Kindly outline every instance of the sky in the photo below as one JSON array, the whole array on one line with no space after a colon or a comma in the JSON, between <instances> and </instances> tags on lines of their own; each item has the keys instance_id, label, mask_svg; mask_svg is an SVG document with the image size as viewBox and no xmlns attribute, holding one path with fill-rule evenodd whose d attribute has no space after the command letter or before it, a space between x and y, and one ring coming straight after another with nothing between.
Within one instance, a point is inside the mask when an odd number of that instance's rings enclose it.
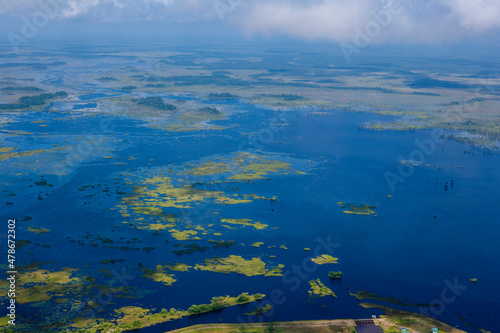
<instances>
[{"instance_id":1,"label":"sky","mask_svg":"<svg viewBox=\"0 0 500 333\"><path fill-rule=\"evenodd\" d=\"M282 38L300 41L329 42L357 46L393 44L418 45L438 45L460 43L467 41L481 41L485 43L498 43L500 39L500 0L260 0L14 0L0 0L0 31L4 42L22 43L35 37L66 34L78 36L86 33L90 35L123 34L140 34L156 36L179 34L204 35L211 33L216 36L225 35L244 40Z\"/></svg>"}]
</instances>

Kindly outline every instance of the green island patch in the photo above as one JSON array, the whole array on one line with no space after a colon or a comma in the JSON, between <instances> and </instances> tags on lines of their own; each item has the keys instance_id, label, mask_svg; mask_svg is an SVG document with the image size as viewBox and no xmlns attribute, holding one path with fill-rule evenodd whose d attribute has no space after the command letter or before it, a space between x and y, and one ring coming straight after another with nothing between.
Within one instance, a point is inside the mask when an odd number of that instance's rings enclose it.
<instances>
[{"instance_id":1,"label":"green island patch","mask_svg":"<svg viewBox=\"0 0 500 333\"><path fill-rule=\"evenodd\" d=\"M193 169L188 172L192 174L192 175L199 176L206 176L224 173L229 171L229 169L226 164L222 163L218 163L213 161L209 161L209 162L204 163Z\"/></svg>"},{"instance_id":2,"label":"green island patch","mask_svg":"<svg viewBox=\"0 0 500 333\"><path fill-rule=\"evenodd\" d=\"M162 265L157 265L155 269L148 269L144 268L143 270L145 273L142 277L146 278L151 279L157 282L162 282L164 285L171 286L174 282L178 281L173 277L176 275L172 274L167 274L165 271L165 267L161 266Z\"/></svg>"},{"instance_id":3,"label":"green island patch","mask_svg":"<svg viewBox=\"0 0 500 333\"><path fill-rule=\"evenodd\" d=\"M375 215L376 213L375 208L376 210L376 206L372 206L364 204L358 205L347 203L339 202L337 203L340 207L346 209L342 212L345 214L367 215Z\"/></svg>"},{"instance_id":4,"label":"green island patch","mask_svg":"<svg viewBox=\"0 0 500 333\"><path fill-rule=\"evenodd\" d=\"M437 305L421 303L407 303L405 299L400 299L393 297L385 296L377 294L372 292L362 291L357 291L353 293L349 290L349 294L359 300L367 299L371 299L379 301L393 304L403 306L426 307L428 307L439 306Z\"/></svg>"},{"instance_id":5,"label":"green island patch","mask_svg":"<svg viewBox=\"0 0 500 333\"><path fill-rule=\"evenodd\" d=\"M254 220L248 219L221 219L221 222L224 223L240 225L247 226L251 226L258 230L260 230L264 229L268 227L268 225L260 223L261 222L249 223Z\"/></svg>"},{"instance_id":6,"label":"green island patch","mask_svg":"<svg viewBox=\"0 0 500 333\"><path fill-rule=\"evenodd\" d=\"M328 264L333 264L337 263L338 259L330 255L324 254L320 256L315 258L313 258L310 260L319 265Z\"/></svg>"},{"instance_id":7,"label":"green island patch","mask_svg":"<svg viewBox=\"0 0 500 333\"><path fill-rule=\"evenodd\" d=\"M39 234L45 233L49 233L50 231L49 229L43 228L37 229L33 227L27 227L28 231L33 232Z\"/></svg>"},{"instance_id":8,"label":"green island patch","mask_svg":"<svg viewBox=\"0 0 500 333\"><path fill-rule=\"evenodd\" d=\"M62 297L68 294L73 294L82 292L84 286L81 279L77 277L72 277L73 273L78 269L68 268L64 268L60 271L51 271L44 269L38 269L38 265L18 268L19 272L17 276L16 297L17 303L22 304L51 300L54 297ZM8 280L0 281L0 297L7 297L8 285Z\"/></svg>"},{"instance_id":9,"label":"green island patch","mask_svg":"<svg viewBox=\"0 0 500 333\"><path fill-rule=\"evenodd\" d=\"M254 160L249 164L243 167L241 173L231 176L230 179L241 181L250 181L255 180L262 179L271 173L278 173L280 170L282 174L286 174L291 167L289 163L279 161L275 161L267 160L262 158L254 157Z\"/></svg>"},{"instance_id":10,"label":"green island patch","mask_svg":"<svg viewBox=\"0 0 500 333\"><path fill-rule=\"evenodd\" d=\"M198 232L194 230L190 230L180 231L175 229L171 229L168 231L172 234L170 235L177 240L198 240L202 239L198 237L191 237L198 234Z\"/></svg>"},{"instance_id":11,"label":"green island patch","mask_svg":"<svg viewBox=\"0 0 500 333\"><path fill-rule=\"evenodd\" d=\"M188 310L177 309L173 308L169 310L164 308L157 312L153 310L143 308L135 306L127 306L115 310L115 317L108 320L100 318L99 319L75 318L72 326L75 328L85 329L85 332L95 333L100 332L123 332L143 328L193 315L197 315L214 311L219 311L228 307L250 303L265 297L264 293L251 295L247 293L243 293L236 297L226 296L214 297L209 304L191 305Z\"/></svg>"},{"instance_id":12,"label":"green island patch","mask_svg":"<svg viewBox=\"0 0 500 333\"><path fill-rule=\"evenodd\" d=\"M309 281L311 288L308 292L310 297L316 296L321 297L329 296L336 297L336 294L330 289L323 284L320 279L316 279L318 280L313 280Z\"/></svg>"},{"instance_id":13,"label":"green island patch","mask_svg":"<svg viewBox=\"0 0 500 333\"><path fill-rule=\"evenodd\" d=\"M0 150L0 161L9 160L7 159L24 157L36 155L44 153L51 153L62 150L68 148L66 147L55 148L49 149L41 149L19 152L11 152L12 150L17 148L5 147L1 147Z\"/></svg>"},{"instance_id":14,"label":"green island patch","mask_svg":"<svg viewBox=\"0 0 500 333\"><path fill-rule=\"evenodd\" d=\"M264 305L266 306L261 306L256 308L255 310L248 313L244 313L245 315L252 316L260 316L269 311L272 309L272 305L268 304Z\"/></svg>"},{"instance_id":15,"label":"green island patch","mask_svg":"<svg viewBox=\"0 0 500 333\"><path fill-rule=\"evenodd\" d=\"M198 264L193 269L228 274L232 272L248 276L262 275L267 276L282 276L284 265L278 265L278 267L271 269L266 269L266 264L259 258L253 258L249 260L246 260L240 256L231 255L226 258L221 258L205 259L204 265Z\"/></svg>"},{"instance_id":16,"label":"green island patch","mask_svg":"<svg viewBox=\"0 0 500 333\"><path fill-rule=\"evenodd\" d=\"M331 271L328 273L328 277L331 279L342 279L342 272L340 271L334 272L336 271Z\"/></svg>"}]
</instances>

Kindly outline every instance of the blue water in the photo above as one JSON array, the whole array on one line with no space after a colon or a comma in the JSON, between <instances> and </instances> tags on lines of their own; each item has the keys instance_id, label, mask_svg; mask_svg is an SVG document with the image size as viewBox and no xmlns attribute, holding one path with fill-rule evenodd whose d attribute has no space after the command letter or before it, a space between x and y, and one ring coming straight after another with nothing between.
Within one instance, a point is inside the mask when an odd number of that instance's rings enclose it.
<instances>
[{"instance_id":1,"label":"blue water","mask_svg":"<svg viewBox=\"0 0 500 333\"><path fill-rule=\"evenodd\" d=\"M110 97L111 96L103 93L92 93L90 94L86 94L78 96L79 99L83 101L93 100L94 99Z\"/></svg>"},{"instance_id":2,"label":"blue water","mask_svg":"<svg viewBox=\"0 0 500 333\"><path fill-rule=\"evenodd\" d=\"M97 103L85 103L87 104L82 104L74 105L72 109L72 110L76 110L90 108L95 108L97 107Z\"/></svg>"},{"instance_id":3,"label":"blue water","mask_svg":"<svg viewBox=\"0 0 500 333\"><path fill-rule=\"evenodd\" d=\"M38 187L30 188L31 198L23 202L17 197L8 197L14 205L2 208L2 219L30 216L34 219L18 225L21 239L33 241L21 253L19 261L55 261L54 268L67 267L81 268L79 274L95 277L100 285L110 281L99 269L124 269L134 278L129 285L148 294L136 300L114 297L108 311L131 304L148 308L187 308L192 304L208 303L213 296L260 292L268 295L262 302L273 301L272 316L264 317L265 321L353 318L367 318L382 311L362 308L349 291L364 290L404 299L409 303L430 303L441 298L449 280L465 287L457 298L445 304L443 311L423 309L439 319L468 331L457 315L465 316L467 322L487 330L499 327L500 291L497 280L500 273L499 214L497 206L500 178L498 172L500 155L480 152L465 154L466 145L451 141L437 142L432 154L426 155L424 164L398 184L393 193L383 176L387 172L398 174L399 160L408 158L418 147L415 142L433 138L430 130L411 132L375 132L358 129L360 123L383 118L372 114L346 113L331 109L331 115L312 115L307 110L278 112L231 100L226 103L246 111L216 124L223 126L239 123L239 127L221 131L175 133L167 136L162 131L142 126L133 119L110 117L114 127L105 134L122 140L113 152L114 159L89 160L74 166L74 172L59 179L47 175L54 185L43 200L37 200ZM220 210L221 216L250 218L280 229L257 230L246 228L224 232L224 239L236 241L237 246L209 250L179 257L171 252L177 242L165 231L159 236L122 225L123 217L110 209L118 199L117 191L126 191L121 173L192 161L218 154L229 154L239 149L256 152L285 153L295 158L311 160L316 164L305 176L273 177L269 180L221 185L224 191L237 185L240 192L279 198L274 202L258 201L242 205L206 206L188 217L205 227L216 220L211 211ZM283 277L248 277L233 273L228 275L202 271L176 272L177 281L170 287L142 278L139 263L149 268L169 262L183 262L193 265L211 257L226 257L232 254L247 257L260 256L265 262L285 264ZM23 123L9 124L6 128L37 132L50 132L55 136L64 135L78 126L80 132L99 133L99 123L105 116L72 118L58 114L45 129L29 122L42 115L34 115ZM160 332L193 324L257 320L243 315L257 306L250 304L146 328L143 332ZM142 250L120 250L69 243L68 237L80 240L87 232L112 238L115 245L137 247ZM311 265L309 259L320 244L326 241L332 243L331 254L340 259L337 265ZM377 217L346 215L338 205L340 201L377 205ZM337 294L337 298L308 299L309 281L319 278ZM52 230L47 234L36 234L25 231L30 222ZM343 280L330 281L326 276L331 269L343 271ZM82 185L99 184L97 191L77 191ZM102 259L126 259L111 266L99 264ZM261 240L265 245L257 249L248 245ZM419 313L419 307L397 307ZM244 132L259 132L263 135L247 137ZM50 244L50 248L36 247L35 242ZM137 244L125 244L133 238L140 240ZM2 173L2 181L10 179L7 173ZM30 310L28 306L20 308L21 314ZM104 96L95 93L88 100ZM146 253L142 247L156 247ZM40 175L31 175L30 179L39 180ZM477 285L468 281L478 277ZM329 253L323 247L318 254ZM92 198L83 196L97 192ZM279 249L283 243L289 250Z\"/></svg>"}]
</instances>

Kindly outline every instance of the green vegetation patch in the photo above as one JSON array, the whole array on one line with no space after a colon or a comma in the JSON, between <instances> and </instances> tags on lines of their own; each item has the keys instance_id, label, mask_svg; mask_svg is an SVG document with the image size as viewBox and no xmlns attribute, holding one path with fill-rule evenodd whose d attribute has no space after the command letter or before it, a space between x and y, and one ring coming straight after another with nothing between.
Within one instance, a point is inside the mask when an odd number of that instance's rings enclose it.
<instances>
[{"instance_id":1,"label":"green vegetation patch","mask_svg":"<svg viewBox=\"0 0 500 333\"><path fill-rule=\"evenodd\" d=\"M350 295L355 297L359 300L366 299L373 299L379 301L393 304L403 306L428 307L436 306L435 304L415 303L408 303L406 299L400 299L393 297L385 296L377 294L372 292L362 291L358 291L354 293L349 292Z\"/></svg>"},{"instance_id":2,"label":"green vegetation patch","mask_svg":"<svg viewBox=\"0 0 500 333\"><path fill-rule=\"evenodd\" d=\"M245 315L252 316L260 316L269 311L272 309L272 305L268 304L264 305L266 306L261 306L256 308L255 310L248 313L244 313Z\"/></svg>"},{"instance_id":3,"label":"green vegetation patch","mask_svg":"<svg viewBox=\"0 0 500 333\"><path fill-rule=\"evenodd\" d=\"M272 173L278 173L279 170L282 174L286 174L291 168L291 165L288 163L280 161L273 161L260 158L254 158L252 162L242 168L242 172L234 175L230 177L230 179L242 181L250 181L254 180L263 179L267 176Z\"/></svg>"},{"instance_id":4,"label":"green vegetation patch","mask_svg":"<svg viewBox=\"0 0 500 333\"><path fill-rule=\"evenodd\" d=\"M72 327L83 329L87 332L121 332L139 329L193 315L198 315L214 311L219 311L231 306L249 303L263 298L266 295L260 294L249 295L248 293L244 293L236 297L226 296L216 297L212 298L211 303L207 304L192 305L186 310L171 308L170 310L166 309L162 309L156 313L152 310L134 306L123 307L115 310L117 318L113 320L98 319L74 318ZM238 301L243 295L245 298L245 302Z\"/></svg>"},{"instance_id":5,"label":"green vegetation patch","mask_svg":"<svg viewBox=\"0 0 500 333\"><path fill-rule=\"evenodd\" d=\"M223 163L218 163L213 161L209 161L209 162L204 163L188 172L196 176L206 176L224 173L229 171L228 167Z\"/></svg>"},{"instance_id":6,"label":"green vegetation patch","mask_svg":"<svg viewBox=\"0 0 500 333\"><path fill-rule=\"evenodd\" d=\"M329 296L336 297L336 294L330 289L323 284L320 279L316 279L318 280L313 280L309 281L311 288L308 292L309 293L309 297L317 296L318 297L322 297Z\"/></svg>"},{"instance_id":7,"label":"green vegetation patch","mask_svg":"<svg viewBox=\"0 0 500 333\"><path fill-rule=\"evenodd\" d=\"M46 104L50 100L60 97L64 97L68 94L64 91L60 91L55 93L43 93L38 95L32 96L24 96L19 98L18 103L0 104L0 110L5 109L21 109L28 108L31 106L38 106Z\"/></svg>"},{"instance_id":8,"label":"green vegetation patch","mask_svg":"<svg viewBox=\"0 0 500 333\"><path fill-rule=\"evenodd\" d=\"M222 219L221 222L223 223L234 224L238 225L251 226L258 230L264 229L268 227L268 225L260 223L261 222L250 223L251 219Z\"/></svg>"},{"instance_id":9,"label":"green vegetation patch","mask_svg":"<svg viewBox=\"0 0 500 333\"><path fill-rule=\"evenodd\" d=\"M210 93L208 96L209 99L236 99L240 98L239 96L231 94L232 93Z\"/></svg>"},{"instance_id":10,"label":"green vegetation patch","mask_svg":"<svg viewBox=\"0 0 500 333\"><path fill-rule=\"evenodd\" d=\"M358 205L347 203L339 202L337 203L340 207L346 209L342 212L346 214L365 215L375 215L376 213L376 206L371 206L364 204Z\"/></svg>"},{"instance_id":11,"label":"green vegetation patch","mask_svg":"<svg viewBox=\"0 0 500 333\"><path fill-rule=\"evenodd\" d=\"M192 266L190 266L184 263L176 263L172 265L166 265L163 267L167 268L172 271L177 271L186 272L190 269L188 268L192 268Z\"/></svg>"},{"instance_id":12,"label":"green vegetation patch","mask_svg":"<svg viewBox=\"0 0 500 333\"><path fill-rule=\"evenodd\" d=\"M183 247L184 247L184 249L178 250L174 250L173 253L178 255L191 254L195 252L202 252L206 251L209 247L204 246L200 246L196 243L192 243L187 245L182 244L178 244Z\"/></svg>"},{"instance_id":13,"label":"green vegetation patch","mask_svg":"<svg viewBox=\"0 0 500 333\"><path fill-rule=\"evenodd\" d=\"M50 231L49 229L43 228L37 229L33 227L28 227L27 229L32 232L34 232L38 234L47 233L51 232Z\"/></svg>"},{"instance_id":14,"label":"green vegetation patch","mask_svg":"<svg viewBox=\"0 0 500 333\"><path fill-rule=\"evenodd\" d=\"M340 271L334 272L336 271L330 271L328 275L329 278L332 279L341 279L342 277L342 272Z\"/></svg>"},{"instance_id":15,"label":"green vegetation patch","mask_svg":"<svg viewBox=\"0 0 500 333\"><path fill-rule=\"evenodd\" d=\"M155 270L147 269L143 269L145 273L142 277L151 279L157 282L162 282L164 285L171 286L174 282L178 281L173 277L176 275L172 274L168 274L165 272L165 268L160 265L157 265Z\"/></svg>"},{"instance_id":16,"label":"green vegetation patch","mask_svg":"<svg viewBox=\"0 0 500 333\"><path fill-rule=\"evenodd\" d=\"M30 267L24 267L20 269L17 276L16 299L19 304L23 304L50 300L54 297L62 297L68 294L73 294L81 292L84 286L81 280L77 277L72 277L73 273L78 269L64 268L60 271L51 271L44 269L37 269L38 265ZM6 296L8 288L8 280L0 281L0 297Z\"/></svg>"},{"instance_id":17,"label":"green vegetation patch","mask_svg":"<svg viewBox=\"0 0 500 333\"><path fill-rule=\"evenodd\" d=\"M248 276L262 275L267 276L282 276L282 269L285 265L278 265L278 267L271 269L266 268L266 264L259 258L253 258L249 260L246 260L240 256L232 255L226 258L205 259L204 265L198 264L194 267L194 269L228 274L232 272Z\"/></svg>"},{"instance_id":18,"label":"green vegetation patch","mask_svg":"<svg viewBox=\"0 0 500 333\"><path fill-rule=\"evenodd\" d=\"M153 97L148 97L137 99L134 101L139 105L159 109L159 110L172 111L177 109L175 105L165 103L161 97L157 96Z\"/></svg>"},{"instance_id":19,"label":"green vegetation patch","mask_svg":"<svg viewBox=\"0 0 500 333\"><path fill-rule=\"evenodd\" d=\"M325 254L322 255L311 259L314 262L319 265L328 264L336 264L338 260L338 258L333 257L333 256Z\"/></svg>"},{"instance_id":20,"label":"green vegetation patch","mask_svg":"<svg viewBox=\"0 0 500 333\"><path fill-rule=\"evenodd\" d=\"M217 241L213 240L209 240L207 241L211 244L214 244L213 248L215 249L221 247L228 247L233 246L235 245L235 241L223 241L225 240Z\"/></svg>"},{"instance_id":21,"label":"green vegetation patch","mask_svg":"<svg viewBox=\"0 0 500 333\"><path fill-rule=\"evenodd\" d=\"M9 159L13 158L17 158L35 155L47 152L53 152L61 150L67 148L65 147L49 149L40 149L27 151L19 152L11 152L11 151L16 148L6 147L2 147L4 148L0 148L0 161L8 160Z\"/></svg>"}]
</instances>

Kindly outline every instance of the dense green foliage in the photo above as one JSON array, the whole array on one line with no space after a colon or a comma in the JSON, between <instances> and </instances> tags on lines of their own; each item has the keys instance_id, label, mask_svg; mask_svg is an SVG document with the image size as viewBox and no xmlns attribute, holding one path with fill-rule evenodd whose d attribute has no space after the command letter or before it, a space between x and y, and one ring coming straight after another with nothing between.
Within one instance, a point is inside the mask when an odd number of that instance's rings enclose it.
<instances>
[{"instance_id":1,"label":"dense green foliage","mask_svg":"<svg viewBox=\"0 0 500 333\"><path fill-rule=\"evenodd\" d=\"M211 304L209 304L191 305L188 311L191 314L199 314L214 311L221 310L227 307L228 307L228 305L223 303L222 304L223 298L219 297L215 297L213 298L212 299Z\"/></svg>"},{"instance_id":2,"label":"dense green foliage","mask_svg":"<svg viewBox=\"0 0 500 333\"><path fill-rule=\"evenodd\" d=\"M233 246L235 245L235 241L226 241L222 240L222 241L209 240L207 241L211 244L214 244L213 248L215 249L219 247L228 247Z\"/></svg>"},{"instance_id":3,"label":"dense green foliage","mask_svg":"<svg viewBox=\"0 0 500 333\"><path fill-rule=\"evenodd\" d=\"M146 106L162 110L166 110L171 111L176 110L176 106L169 104L165 103L161 97L157 96L153 97L149 97L137 99L136 102L139 106L140 105Z\"/></svg>"},{"instance_id":4,"label":"dense green foliage","mask_svg":"<svg viewBox=\"0 0 500 333\"><path fill-rule=\"evenodd\" d=\"M67 96L67 93L64 91L60 91L55 93L45 93L33 96L24 96L18 99L18 103L0 104L0 109L18 109L27 108L34 105L43 105L49 100L59 97Z\"/></svg>"},{"instance_id":5,"label":"dense green foliage","mask_svg":"<svg viewBox=\"0 0 500 333\"><path fill-rule=\"evenodd\" d=\"M236 301L239 303L246 303L250 301L250 297L248 295L243 294L239 295L239 296Z\"/></svg>"},{"instance_id":6,"label":"dense green foliage","mask_svg":"<svg viewBox=\"0 0 500 333\"><path fill-rule=\"evenodd\" d=\"M33 86L9 86L7 87L2 88L2 91L20 91L33 92L37 92L42 91L44 90Z\"/></svg>"},{"instance_id":7,"label":"dense green foliage","mask_svg":"<svg viewBox=\"0 0 500 333\"><path fill-rule=\"evenodd\" d=\"M329 278L332 279L341 279L342 277L342 272L340 271L336 272L334 271L330 271L328 275Z\"/></svg>"},{"instance_id":8,"label":"dense green foliage","mask_svg":"<svg viewBox=\"0 0 500 333\"><path fill-rule=\"evenodd\" d=\"M221 113L220 111L214 108L206 107L199 110L202 112L203 112L216 115Z\"/></svg>"},{"instance_id":9,"label":"dense green foliage","mask_svg":"<svg viewBox=\"0 0 500 333\"><path fill-rule=\"evenodd\" d=\"M204 246L203 247L198 245L197 243L191 243L193 244L184 245L180 244L180 246L184 247L186 249L180 250L176 250L172 252L175 254L180 255L187 254L191 254L195 252L203 252L207 250L209 248Z\"/></svg>"},{"instance_id":10,"label":"dense green foliage","mask_svg":"<svg viewBox=\"0 0 500 333\"><path fill-rule=\"evenodd\" d=\"M298 95L290 94L283 94L277 95L269 94L264 96L268 97L279 98L284 100L286 101L290 101L301 100L305 98L303 97Z\"/></svg>"},{"instance_id":11,"label":"dense green foliage","mask_svg":"<svg viewBox=\"0 0 500 333\"><path fill-rule=\"evenodd\" d=\"M210 93L208 96L209 99L235 99L239 98L239 96L231 94L232 93Z\"/></svg>"}]
</instances>

